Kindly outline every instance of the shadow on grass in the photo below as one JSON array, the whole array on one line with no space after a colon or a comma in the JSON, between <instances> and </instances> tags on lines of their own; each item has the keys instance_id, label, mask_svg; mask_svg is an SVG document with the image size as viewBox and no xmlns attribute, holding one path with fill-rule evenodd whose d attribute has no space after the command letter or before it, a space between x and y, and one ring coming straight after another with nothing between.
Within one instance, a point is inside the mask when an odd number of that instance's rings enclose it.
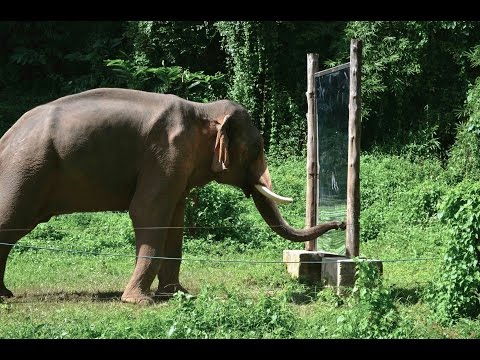
<instances>
[{"instance_id":1,"label":"shadow on grass","mask_svg":"<svg viewBox=\"0 0 480 360\"><path fill-rule=\"evenodd\" d=\"M63 301L67 302L86 301L99 302L120 301L123 292L119 291L91 292L85 291L54 291L50 292L38 293L21 294L8 299L9 303L41 302L54 302Z\"/></svg>"},{"instance_id":2,"label":"shadow on grass","mask_svg":"<svg viewBox=\"0 0 480 360\"><path fill-rule=\"evenodd\" d=\"M418 303L422 300L422 296L424 289L421 285L416 287L409 288L397 287L391 287L391 293L392 297L399 303L405 305L414 305ZM318 294L326 288L315 285L305 285L304 283L304 288L293 291L290 294L290 302L299 305L304 305L309 304L315 302L318 298Z\"/></svg>"},{"instance_id":3,"label":"shadow on grass","mask_svg":"<svg viewBox=\"0 0 480 360\"><path fill-rule=\"evenodd\" d=\"M396 287L392 287L391 292L394 299L401 304L406 305L414 305L421 301L424 288L419 286L417 287L408 288Z\"/></svg>"},{"instance_id":4,"label":"shadow on grass","mask_svg":"<svg viewBox=\"0 0 480 360\"><path fill-rule=\"evenodd\" d=\"M0 302L15 303L49 302L81 302L85 301L98 302L120 302L123 291L117 291L92 292L86 291L51 291L51 292L20 294L10 298L1 298ZM167 296L161 295L155 295L151 293L154 303L161 303L168 302L172 297L171 295ZM195 299L195 296L191 297Z\"/></svg>"},{"instance_id":5,"label":"shadow on grass","mask_svg":"<svg viewBox=\"0 0 480 360\"><path fill-rule=\"evenodd\" d=\"M323 288L318 285L310 285L304 284L303 289L295 290L290 293L290 302L291 302L297 305L306 305L315 302L317 298L319 292L321 292Z\"/></svg>"}]
</instances>

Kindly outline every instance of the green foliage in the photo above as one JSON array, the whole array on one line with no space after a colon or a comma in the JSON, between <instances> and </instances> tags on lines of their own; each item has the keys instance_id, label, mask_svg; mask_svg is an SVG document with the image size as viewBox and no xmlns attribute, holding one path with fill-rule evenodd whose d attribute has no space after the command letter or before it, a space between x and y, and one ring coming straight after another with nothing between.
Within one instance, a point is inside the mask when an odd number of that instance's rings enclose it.
<instances>
[{"instance_id":1,"label":"green foliage","mask_svg":"<svg viewBox=\"0 0 480 360\"><path fill-rule=\"evenodd\" d=\"M219 34L212 22L204 21L131 21L126 24L125 38L131 46L126 52L122 52L121 59L110 60L106 61L107 66L111 67L116 73L117 86L121 86L162 93L171 93L195 101L204 102L216 100L225 97L226 89L223 64L225 55L220 48Z\"/></svg>"},{"instance_id":2,"label":"green foliage","mask_svg":"<svg viewBox=\"0 0 480 360\"><path fill-rule=\"evenodd\" d=\"M358 38L363 40L362 89L362 141L365 149L376 143L382 145L388 151L394 145L402 146L411 143L415 151L438 153L438 141L444 148L452 144L456 122L455 111L462 103L472 74L467 56L467 50L480 41L479 24L475 22L441 21L358 21L348 23L345 34L347 38ZM348 56L345 48L343 61ZM419 140L428 142L419 144ZM418 146L427 147L418 150Z\"/></svg>"},{"instance_id":3,"label":"green foliage","mask_svg":"<svg viewBox=\"0 0 480 360\"><path fill-rule=\"evenodd\" d=\"M192 250L210 253L215 245L219 246L218 252L223 252L228 249L234 251L244 251L252 249L268 249L281 251L286 248L303 248L304 244L290 242L275 234L268 226L262 218L251 199L247 199L239 189L225 185L213 183L191 192L187 203L186 216L186 226L195 228L186 229L187 240L185 246ZM294 202L287 205L280 205L281 212L288 223L297 228L303 228L305 221L305 171L306 165L304 159L296 158L290 158L278 163L270 162L269 167L274 191L294 198Z\"/></svg>"},{"instance_id":4,"label":"green foliage","mask_svg":"<svg viewBox=\"0 0 480 360\"><path fill-rule=\"evenodd\" d=\"M47 102L64 95L85 90L92 88L112 85L112 79L103 63L104 59L110 57L128 45L123 42L123 23L117 21L113 22L81 21L72 22L58 21L23 21L19 22L11 21L0 22L0 42L2 49L0 56L0 134L4 133L23 113L40 104Z\"/></svg>"},{"instance_id":5,"label":"green foliage","mask_svg":"<svg viewBox=\"0 0 480 360\"><path fill-rule=\"evenodd\" d=\"M132 47L129 55L134 59L143 59L150 64L159 64L165 61L165 66L177 66L190 69L194 72L203 71L210 73L225 73L225 54L220 45L221 38L214 22L208 21L129 21L126 25L125 37Z\"/></svg>"},{"instance_id":6,"label":"green foliage","mask_svg":"<svg viewBox=\"0 0 480 360\"><path fill-rule=\"evenodd\" d=\"M361 206L360 225L362 241L373 240L380 236L390 238L395 231L404 232L406 227L410 228L417 225L422 227L414 231L420 236L424 236L423 231L436 222L437 204L441 197L447 190L447 186L440 161L434 160L413 161L397 156L372 154L362 154L361 165Z\"/></svg>"},{"instance_id":7,"label":"green foliage","mask_svg":"<svg viewBox=\"0 0 480 360\"><path fill-rule=\"evenodd\" d=\"M343 23L302 23L275 21L277 22L244 21L232 22L222 21L215 24L222 37L222 44L227 56L230 80L228 96L245 106L249 111L255 124L264 136L267 151L277 157L286 158L293 155L302 155L305 151L306 141L305 137L306 127L304 106L299 106L306 103L303 94L305 90L305 56L308 51L316 46L323 49L322 56L328 56L331 44L326 41L343 29Z\"/></svg>"},{"instance_id":8,"label":"green foliage","mask_svg":"<svg viewBox=\"0 0 480 360\"><path fill-rule=\"evenodd\" d=\"M458 126L458 128L455 142L450 151L450 156L448 160L448 175L450 183L455 184L460 182L464 179L480 180L480 136L474 132L475 127L474 123L469 121Z\"/></svg>"},{"instance_id":9,"label":"green foliage","mask_svg":"<svg viewBox=\"0 0 480 360\"><path fill-rule=\"evenodd\" d=\"M221 245L222 249L227 248L238 251L244 250L253 246L258 246L258 244L252 244L252 240L249 235L252 231L251 224L242 221L242 215L246 212L246 207L243 193L233 187L212 183L200 188L194 189L188 197L185 218L186 233L187 239L186 246L190 249L207 249L216 243Z\"/></svg>"},{"instance_id":10,"label":"green foliage","mask_svg":"<svg viewBox=\"0 0 480 360\"><path fill-rule=\"evenodd\" d=\"M456 320L461 317L477 317L480 313L480 269L479 265L480 255L480 244L479 240L480 228L480 187L478 183L465 180L447 193L439 207L439 218L449 227L450 233L448 240L441 273L437 277L432 285L431 292L429 298L432 303L438 319L445 322Z\"/></svg>"},{"instance_id":11,"label":"green foliage","mask_svg":"<svg viewBox=\"0 0 480 360\"><path fill-rule=\"evenodd\" d=\"M410 133L406 145L399 151L403 156L413 161L421 161L425 159L433 159L438 158L438 156L442 154L442 149L440 141L437 135L438 129L438 123L429 127L421 128L415 133Z\"/></svg>"},{"instance_id":12,"label":"green foliage","mask_svg":"<svg viewBox=\"0 0 480 360\"><path fill-rule=\"evenodd\" d=\"M296 319L288 304L284 295L270 296L262 296L256 301L246 298L235 292L229 292L225 290L225 294L220 297L212 293L212 288L204 287L196 298L179 292L175 296L175 309L167 335L170 338L199 338L203 339L212 338L286 338L291 337L295 330Z\"/></svg>"},{"instance_id":13,"label":"green foliage","mask_svg":"<svg viewBox=\"0 0 480 360\"><path fill-rule=\"evenodd\" d=\"M49 21L45 22L5 22L1 24L4 49L3 55L0 59L0 83L6 86L24 90L31 96L45 91L49 93L64 92L74 92L100 86L104 81L108 82L108 78L102 68L103 59L114 52L122 45L122 36L123 26L121 22L68 22Z\"/></svg>"},{"instance_id":14,"label":"green foliage","mask_svg":"<svg viewBox=\"0 0 480 360\"><path fill-rule=\"evenodd\" d=\"M276 31L271 31L277 27L277 23L251 22L219 22L217 26L223 38L225 50L230 57L232 83L229 93L229 97L242 104L248 109L255 124L263 134L267 151L273 145L272 139L279 141L284 137L278 136L282 119L290 119L299 125L298 112L294 103L279 80L280 75L279 70L271 60L278 52L279 43ZM291 133L286 139L298 138L299 133ZM296 131L305 132L305 124ZM294 153L299 150L294 148Z\"/></svg>"},{"instance_id":15,"label":"green foliage","mask_svg":"<svg viewBox=\"0 0 480 360\"><path fill-rule=\"evenodd\" d=\"M306 146L305 55L310 52L319 53L320 68L348 61L349 38L356 37L364 42L363 76L362 85L363 121L362 148L368 151L378 144L384 151L407 156L412 159L422 159L444 154L453 142L458 123L472 115L461 109L468 87L478 75L480 31L479 22L457 21L293 22L287 21L199 21L25 22L4 21L0 25L0 42L2 46L0 59L0 132L4 132L23 113L34 106L67 94L102 86L122 86L161 92L170 92L199 102L229 97L245 105L264 136L268 153L280 158L304 155ZM460 152L458 157L458 173L462 172ZM117 59L108 66L104 66L107 59ZM455 172L453 182L462 176Z\"/></svg>"},{"instance_id":16,"label":"green foliage","mask_svg":"<svg viewBox=\"0 0 480 360\"><path fill-rule=\"evenodd\" d=\"M474 84L469 88L463 110L458 112L460 118L466 117L468 120L458 126L455 142L451 149L448 164L449 177L452 183L457 183L466 178L474 180L480 180L480 78L477 78ZM480 46L475 46L472 51L467 54L474 67L480 63Z\"/></svg>"},{"instance_id":17,"label":"green foliage","mask_svg":"<svg viewBox=\"0 0 480 360\"><path fill-rule=\"evenodd\" d=\"M338 329L337 331L343 338L392 338L396 337L395 331L399 324L399 313L394 303L391 289L383 285L382 277L377 264L360 260L357 264L356 278L356 282L353 289L348 310L337 318Z\"/></svg>"},{"instance_id":18,"label":"green foliage","mask_svg":"<svg viewBox=\"0 0 480 360\"><path fill-rule=\"evenodd\" d=\"M30 233L21 240L20 245L29 246L50 247L68 249L78 251L97 252L113 250L131 250L135 242L133 228L128 214L121 212L110 212L108 213L80 213L53 217L49 222L40 224ZM19 253L36 250L22 247L16 247L14 252Z\"/></svg>"},{"instance_id":19,"label":"green foliage","mask_svg":"<svg viewBox=\"0 0 480 360\"><path fill-rule=\"evenodd\" d=\"M137 89L162 93L171 93L176 95L193 101L204 102L211 101L216 99L216 94L223 85L223 75L219 73L212 75L207 75L202 71L192 72L179 66L171 66L151 67L142 62L137 59L131 60L114 59L106 61L106 66L111 67L117 76L120 86Z\"/></svg>"}]
</instances>

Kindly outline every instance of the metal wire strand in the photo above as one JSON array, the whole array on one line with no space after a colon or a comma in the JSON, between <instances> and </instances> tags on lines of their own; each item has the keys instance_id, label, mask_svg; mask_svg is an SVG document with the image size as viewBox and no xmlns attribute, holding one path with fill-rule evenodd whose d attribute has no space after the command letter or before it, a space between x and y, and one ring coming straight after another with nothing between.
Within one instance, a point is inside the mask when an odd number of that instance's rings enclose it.
<instances>
[{"instance_id":1,"label":"metal wire strand","mask_svg":"<svg viewBox=\"0 0 480 360\"><path fill-rule=\"evenodd\" d=\"M252 260L226 259L189 258L166 257L158 256L141 256L125 254L96 252L70 249L65 249L50 247L36 246L6 243L0 242L0 246L6 246L28 248L38 250L44 250L68 253L87 255L118 257L139 258L184 261L213 262L220 263L236 263L259 264L285 264L294 263L311 264L355 262L355 261L362 262L404 262L427 261L432 261L441 260L441 258L418 258L396 259L365 259L359 258L358 260L345 258L344 259L326 258L320 261L286 261Z\"/></svg>"},{"instance_id":2,"label":"metal wire strand","mask_svg":"<svg viewBox=\"0 0 480 360\"><path fill-rule=\"evenodd\" d=\"M162 226L140 227L131 227L131 229L136 230L148 230L171 229L219 229L242 228L274 228L285 227L281 225L225 225L223 226ZM92 226L88 227L71 227L67 229L63 228L54 228L55 231L84 231L88 229L95 229L110 230L114 227L104 226ZM37 228L2 228L0 232L11 232L18 231L22 232L27 231L32 231ZM36 229L41 231L41 228Z\"/></svg>"}]
</instances>

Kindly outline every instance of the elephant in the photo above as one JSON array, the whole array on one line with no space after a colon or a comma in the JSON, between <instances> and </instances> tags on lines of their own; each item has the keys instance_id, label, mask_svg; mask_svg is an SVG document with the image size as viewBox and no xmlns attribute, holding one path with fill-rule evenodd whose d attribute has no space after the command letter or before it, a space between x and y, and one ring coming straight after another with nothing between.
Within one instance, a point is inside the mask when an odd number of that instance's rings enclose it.
<instances>
[{"instance_id":1,"label":"elephant","mask_svg":"<svg viewBox=\"0 0 480 360\"><path fill-rule=\"evenodd\" d=\"M10 246L0 246L0 297L14 296L4 283L5 268L11 247L38 224L49 220L52 216L77 212L108 211L128 211L134 228L136 251L134 271L123 292L121 301L142 304L152 303L156 295L168 298L178 291L186 291L179 282L182 246L185 199L191 189L214 181L235 186L242 190L246 197L251 197L265 222L281 237L296 242L309 241L332 229L346 229L343 221L331 221L306 229L293 229L281 216L277 204L292 200L274 193L264 151L263 139L244 106L229 100L219 100L206 103L193 102L174 95L119 88L97 88L62 97L31 109L21 116L0 139L0 242ZM159 282L156 292L149 290L156 276ZM158 259L153 257L164 257L177 259Z\"/></svg>"}]
</instances>

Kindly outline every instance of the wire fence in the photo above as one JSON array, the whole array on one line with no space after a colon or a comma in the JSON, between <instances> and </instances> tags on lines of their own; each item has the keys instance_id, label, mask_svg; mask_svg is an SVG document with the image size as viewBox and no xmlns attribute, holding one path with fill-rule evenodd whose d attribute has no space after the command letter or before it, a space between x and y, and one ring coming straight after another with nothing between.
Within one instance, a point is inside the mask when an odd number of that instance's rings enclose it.
<instances>
[{"instance_id":1,"label":"wire fence","mask_svg":"<svg viewBox=\"0 0 480 360\"><path fill-rule=\"evenodd\" d=\"M287 264L291 263L314 264L334 263L345 262L380 262L384 263L391 262L405 262L428 261L437 261L443 259L438 257L413 258L399 259L368 259L364 258L352 259L335 255L332 257L325 256L323 260L303 261L286 261L264 260L229 259L196 258L171 257L159 256L147 256L126 254L89 251L70 249L66 249L51 247L16 244L0 242L0 246L6 246L26 248L37 250L44 250L58 252L71 253L85 255L89 255L113 257L143 258L164 260L187 261L226 263L237 263L260 264Z\"/></svg>"},{"instance_id":2,"label":"wire fence","mask_svg":"<svg viewBox=\"0 0 480 360\"><path fill-rule=\"evenodd\" d=\"M111 257L136 258L143 258L173 261L199 262L210 263L241 264L301 264L324 264L354 262L372 262L393 263L416 262L431 262L443 260L439 257L418 257L391 259L377 259L357 258L353 259L333 254L325 254L320 260L304 261L306 260L292 261L268 260L234 259L206 258L151 256L144 256L132 254L72 249L68 249L49 246L26 245L17 243L0 242L0 246L6 246L45 251L57 252L71 254ZM108 295L92 293L86 293L82 294L74 292L72 293L48 293L37 294L36 297L44 299L59 300L66 300L64 299L83 301L87 300L100 302L117 301L121 298L121 293L116 291L111 291ZM160 229L197 228L209 229L228 228L235 226L184 226L182 227L138 227L133 229L140 230L156 230ZM22 304L37 303L31 300L31 295L26 296L24 301L21 295L16 297L15 303ZM168 293L163 294L158 292L150 296L156 301L166 299L172 294ZM55 231L86 231L85 227L77 228L55 228ZM13 228L9 229L0 229L0 231L30 231L33 229L21 228ZM112 230L113 226L96 226L95 229ZM257 227L267 227L258 225ZM6 304L11 303L7 300Z\"/></svg>"},{"instance_id":3,"label":"wire fence","mask_svg":"<svg viewBox=\"0 0 480 360\"><path fill-rule=\"evenodd\" d=\"M270 228L282 228L286 226L282 225L256 225L252 224L246 225L235 224L235 225L209 226L159 226L137 227L132 226L131 229L136 230L149 230L172 229L219 229L242 228L261 228L265 229ZM1 228L0 232L12 232L19 231L17 232L31 231L35 229L41 229L39 228ZM55 231L84 231L87 229L84 227L79 227L59 228L55 227ZM96 226L91 228L109 230L115 227L113 226Z\"/></svg>"}]
</instances>

